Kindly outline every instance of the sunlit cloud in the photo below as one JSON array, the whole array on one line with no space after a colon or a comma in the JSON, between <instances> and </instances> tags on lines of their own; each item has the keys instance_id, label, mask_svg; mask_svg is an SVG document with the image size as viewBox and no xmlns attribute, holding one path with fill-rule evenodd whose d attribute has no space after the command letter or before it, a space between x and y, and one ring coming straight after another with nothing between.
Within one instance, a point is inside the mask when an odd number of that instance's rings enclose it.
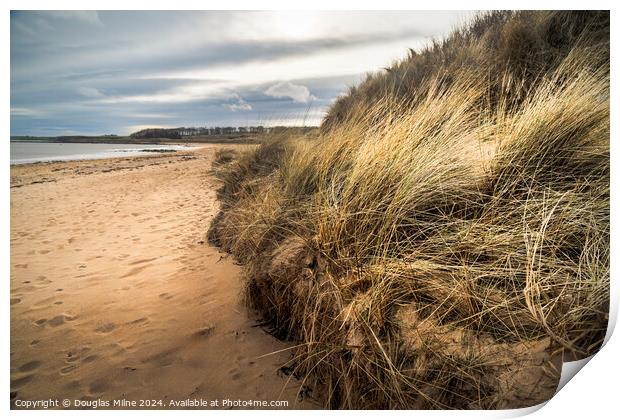
<instances>
[{"instance_id":1,"label":"sunlit cloud","mask_svg":"<svg viewBox=\"0 0 620 420\"><path fill-rule=\"evenodd\" d=\"M233 112L242 111L252 111L252 106L248 103L239 95L239 94L235 93L231 95L231 99L232 103L223 104L223 106Z\"/></svg>"},{"instance_id":2,"label":"sunlit cloud","mask_svg":"<svg viewBox=\"0 0 620 420\"><path fill-rule=\"evenodd\" d=\"M301 85L297 85L290 82L281 82L276 84L269 87L264 93L268 96L276 98L290 98L296 102L305 103L309 101L317 98L310 93L309 89L305 86Z\"/></svg>"}]
</instances>

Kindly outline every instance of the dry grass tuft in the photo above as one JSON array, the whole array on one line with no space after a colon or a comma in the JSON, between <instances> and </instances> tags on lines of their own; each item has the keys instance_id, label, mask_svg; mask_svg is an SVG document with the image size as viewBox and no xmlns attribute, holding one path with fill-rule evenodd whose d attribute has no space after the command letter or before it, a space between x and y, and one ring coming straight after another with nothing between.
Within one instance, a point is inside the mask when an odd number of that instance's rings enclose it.
<instances>
[{"instance_id":1,"label":"dry grass tuft","mask_svg":"<svg viewBox=\"0 0 620 420\"><path fill-rule=\"evenodd\" d=\"M499 12L483 15L442 42L395 65L390 72L375 75L334 104L316 137L277 137L215 169L222 180L222 211L210 229L210 238L235 255L246 267L248 301L269 319L280 336L297 341L291 367L320 394L327 408L513 408L533 405L549 399L557 386L561 358L589 356L599 348L606 332L609 296L609 14L604 12Z\"/></svg>"}]
</instances>

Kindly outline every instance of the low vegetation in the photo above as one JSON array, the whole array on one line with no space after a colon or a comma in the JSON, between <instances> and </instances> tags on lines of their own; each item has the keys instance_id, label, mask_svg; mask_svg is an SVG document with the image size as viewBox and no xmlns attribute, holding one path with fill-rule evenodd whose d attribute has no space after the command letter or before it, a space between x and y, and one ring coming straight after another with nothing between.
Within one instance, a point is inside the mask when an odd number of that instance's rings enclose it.
<instances>
[{"instance_id":1,"label":"low vegetation","mask_svg":"<svg viewBox=\"0 0 620 420\"><path fill-rule=\"evenodd\" d=\"M235 156L223 151L213 168L224 184L219 192L223 207L209 231L210 237L245 265L247 301L269 321L278 336L294 341L290 369L329 408L514 408L534 405L551 398L557 386L561 361L588 356L599 350L606 332L609 301L609 12L500 12L481 15L468 26L374 75L339 99L329 111L319 133L275 135L261 146Z\"/></svg>"},{"instance_id":2,"label":"low vegetation","mask_svg":"<svg viewBox=\"0 0 620 420\"><path fill-rule=\"evenodd\" d=\"M184 139L188 141L208 142L208 140L228 140L233 143L231 140L237 140L237 143L252 143L256 141L258 137L267 134L286 133L291 134L308 133L316 130L316 127L307 126L295 127L273 126L267 127L261 126L217 127L188 127L166 128L148 128L140 130L130 134L130 139Z\"/></svg>"}]
</instances>

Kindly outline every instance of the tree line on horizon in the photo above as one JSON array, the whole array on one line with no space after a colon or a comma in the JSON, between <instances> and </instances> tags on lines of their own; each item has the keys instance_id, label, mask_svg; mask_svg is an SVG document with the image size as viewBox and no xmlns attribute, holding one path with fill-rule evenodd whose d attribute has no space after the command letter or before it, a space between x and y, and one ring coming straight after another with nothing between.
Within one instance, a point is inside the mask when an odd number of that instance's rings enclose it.
<instances>
[{"instance_id":1,"label":"tree line on horizon","mask_svg":"<svg viewBox=\"0 0 620 420\"><path fill-rule=\"evenodd\" d=\"M260 134L296 131L304 133L316 128L312 126L293 127L281 126L266 127L262 126L217 127L189 127L167 128L149 128L140 130L129 135L129 137L134 139L155 138L159 138L180 139L184 137L205 136L230 135L241 134Z\"/></svg>"}]
</instances>

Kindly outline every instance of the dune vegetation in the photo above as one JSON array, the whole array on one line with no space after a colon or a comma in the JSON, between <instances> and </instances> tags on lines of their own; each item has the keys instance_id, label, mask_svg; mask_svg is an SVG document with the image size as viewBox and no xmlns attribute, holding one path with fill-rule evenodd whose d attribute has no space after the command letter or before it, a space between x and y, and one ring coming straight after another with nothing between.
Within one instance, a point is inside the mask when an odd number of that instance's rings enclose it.
<instances>
[{"instance_id":1,"label":"dune vegetation","mask_svg":"<svg viewBox=\"0 0 620 420\"><path fill-rule=\"evenodd\" d=\"M290 340L294 353L289 367L327 408L516 408L534 405L552 398L559 379L561 362L591 355L601 347L609 318L609 183L610 177L609 12L484 12L464 27L376 73L338 99L329 110L318 133L307 135L276 135L253 150L233 155L225 150L212 168L223 183L218 195L223 205L209 232L210 239L235 256L245 267L247 303L261 312L277 336Z\"/></svg>"}]
</instances>

